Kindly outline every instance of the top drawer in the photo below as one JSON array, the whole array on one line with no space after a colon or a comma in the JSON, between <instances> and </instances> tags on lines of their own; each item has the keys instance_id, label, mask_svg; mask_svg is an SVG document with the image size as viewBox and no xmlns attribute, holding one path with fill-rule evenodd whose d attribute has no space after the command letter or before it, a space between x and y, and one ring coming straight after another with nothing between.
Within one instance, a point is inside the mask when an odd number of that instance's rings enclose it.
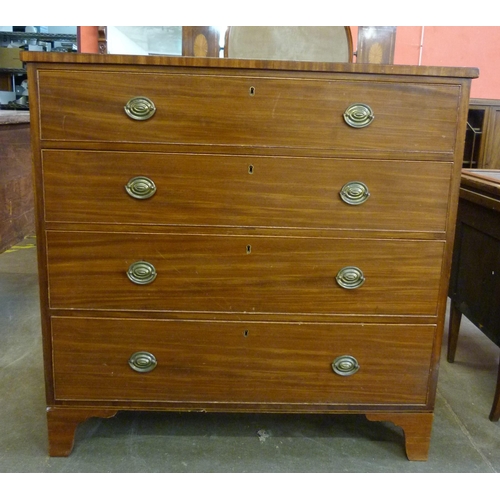
<instances>
[{"instance_id":1,"label":"top drawer","mask_svg":"<svg viewBox=\"0 0 500 500\"><path fill-rule=\"evenodd\" d=\"M384 82L366 80L352 81L303 77L258 77L247 75L209 75L192 72L179 74L91 71L58 71L40 70L39 75L39 92L42 139L64 141L92 141L227 146L237 146L379 151L452 152L455 144L457 113L460 91L459 85ZM346 110L356 102L368 106L375 116L369 125L360 128L349 126L344 117ZM154 115L146 120L128 117L124 108L131 99L140 96L149 98L155 107Z\"/></svg>"}]
</instances>

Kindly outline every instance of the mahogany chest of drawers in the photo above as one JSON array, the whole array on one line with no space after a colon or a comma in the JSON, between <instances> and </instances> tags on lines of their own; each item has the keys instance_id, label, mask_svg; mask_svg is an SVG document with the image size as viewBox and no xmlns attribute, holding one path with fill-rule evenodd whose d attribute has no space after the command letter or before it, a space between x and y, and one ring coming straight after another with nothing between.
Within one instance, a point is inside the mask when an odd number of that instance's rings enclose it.
<instances>
[{"instance_id":1,"label":"mahogany chest of drawers","mask_svg":"<svg viewBox=\"0 0 500 500\"><path fill-rule=\"evenodd\" d=\"M39 258L50 452L54 457L71 453L76 425L89 417L110 417L123 410L362 413L374 421L388 420L404 428L407 458L425 461L429 445L458 193L470 80L478 75L475 69L380 66L216 59L25 53L28 68L37 199Z\"/></svg>"}]
</instances>

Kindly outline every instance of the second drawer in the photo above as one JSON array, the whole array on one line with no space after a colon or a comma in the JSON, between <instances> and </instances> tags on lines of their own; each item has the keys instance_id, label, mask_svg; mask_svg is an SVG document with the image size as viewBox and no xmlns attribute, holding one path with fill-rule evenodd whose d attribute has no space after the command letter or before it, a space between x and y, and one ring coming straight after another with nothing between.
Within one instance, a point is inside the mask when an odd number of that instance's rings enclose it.
<instances>
[{"instance_id":1,"label":"second drawer","mask_svg":"<svg viewBox=\"0 0 500 500\"><path fill-rule=\"evenodd\" d=\"M43 162L46 221L53 222L155 224L174 225L258 226L263 227L370 229L406 231L445 231L451 167L450 163L399 161L360 160L278 157L258 157L206 155L68 151L43 151Z\"/></svg>"}]
</instances>

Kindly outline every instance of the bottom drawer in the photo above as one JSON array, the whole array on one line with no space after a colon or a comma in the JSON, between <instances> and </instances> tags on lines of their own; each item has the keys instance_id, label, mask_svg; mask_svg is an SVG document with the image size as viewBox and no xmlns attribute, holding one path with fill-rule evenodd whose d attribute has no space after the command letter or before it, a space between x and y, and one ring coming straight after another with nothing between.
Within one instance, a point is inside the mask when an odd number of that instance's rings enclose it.
<instances>
[{"instance_id":1,"label":"bottom drawer","mask_svg":"<svg viewBox=\"0 0 500 500\"><path fill-rule=\"evenodd\" d=\"M435 329L433 325L322 324L278 323L259 322L251 323L54 317L52 321L54 388L56 400L228 403L357 404L425 404ZM137 351L154 355L157 364L151 371L139 372L130 367L129 360ZM338 375L331 366L335 359L346 355L354 357L359 365L357 372L350 375ZM148 369L148 358L140 355L136 361L136 369ZM345 369L349 363L349 358L339 367Z\"/></svg>"}]
</instances>

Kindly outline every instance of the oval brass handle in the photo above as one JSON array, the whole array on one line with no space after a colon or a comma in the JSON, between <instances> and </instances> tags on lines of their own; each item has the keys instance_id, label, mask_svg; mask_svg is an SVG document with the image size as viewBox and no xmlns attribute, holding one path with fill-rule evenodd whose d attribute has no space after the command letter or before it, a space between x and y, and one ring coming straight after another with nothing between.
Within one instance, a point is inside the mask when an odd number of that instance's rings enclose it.
<instances>
[{"instance_id":1,"label":"oval brass handle","mask_svg":"<svg viewBox=\"0 0 500 500\"><path fill-rule=\"evenodd\" d=\"M139 176L133 178L129 180L125 186L126 192L133 198L141 200L151 198L156 192L156 186L154 182L147 177Z\"/></svg>"},{"instance_id":2,"label":"oval brass handle","mask_svg":"<svg viewBox=\"0 0 500 500\"><path fill-rule=\"evenodd\" d=\"M364 273L357 267L349 266L350 267L345 267L340 270L337 275L336 278L337 283L343 288L348 289L355 289L361 287L365 281Z\"/></svg>"},{"instance_id":3,"label":"oval brass handle","mask_svg":"<svg viewBox=\"0 0 500 500\"><path fill-rule=\"evenodd\" d=\"M138 261L132 264L131 264L127 272L127 276L133 283L141 285L149 284L155 280L157 276L156 268L151 264L147 262L143 261Z\"/></svg>"},{"instance_id":4,"label":"oval brass handle","mask_svg":"<svg viewBox=\"0 0 500 500\"><path fill-rule=\"evenodd\" d=\"M344 376L349 376L355 374L359 370L360 366L357 360L353 356L347 355L343 355L338 357L333 361L332 366L334 372L339 375Z\"/></svg>"},{"instance_id":5,"label":"oval brass handle","mask_svg":"<svg viewBox=\"0 0 500 500\"><path fill-rule=\"evenodd\" d=\"M145 373L150 372L155 369L157 365L157 361L154 355L148 352L143 351L139 351L132 354L128 361L130 367L135 371L141 373Z\"/></svg>"},{"instance_id":6,"label":"oval brass handle","mask_svg":"<svg viewBox=\"0 0 500 500\"><path fill-rule=\"evenodd\" d=\"M352 181L347 183L341 188L340 192L340 196L342 200L346 203L350 205L358 205L362 204L367 201L367 200L370 195L368 188L363 182L357 181Z\"/></svg>"},{"instance_id":7,"label":"oval brass handle","mask_svg":"<svg viewBox=\"0 0 500 500\"><path fill-rule=\"evenodd\" d=\"M344 119L346 123L350 126L354 128L361 128L366 127L371 124L375 117L372 110L368 105L361 103L356 103L351 105L345 110L344 115Z\"/></svg>"},{"instance_id":8,"label":"oval brass handle","mask_svg":"<svg viewBox=\"0 0 500 500\"><path fill-rule=\"evenodd\" d=\"M124 109L127 115L132 119L141 121L146 120L152 117L156 113L156 108L152 100L146 97L141 96L137 96L130 99L125 106Z\"/></svg>"}]
</instances>

